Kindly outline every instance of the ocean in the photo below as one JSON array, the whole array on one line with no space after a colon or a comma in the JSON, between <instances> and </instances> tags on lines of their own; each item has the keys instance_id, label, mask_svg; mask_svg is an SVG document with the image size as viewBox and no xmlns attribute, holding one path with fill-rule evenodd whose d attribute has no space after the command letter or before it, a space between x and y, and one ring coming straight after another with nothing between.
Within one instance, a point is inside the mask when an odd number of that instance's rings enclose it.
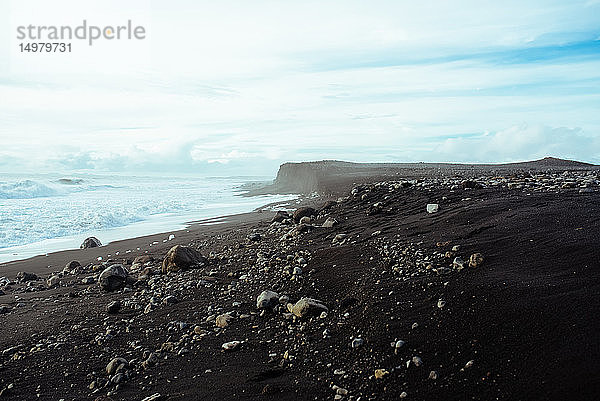
<instances>
[{"instance_id":1,"label":"ocean","mask_svg":"<svg viewBox=\"0 0 600 401\"><path fill-rule=\"evenodd\" d=\"M0 263L22 259L55 251L78 248L87 236L96 236L104 244L117 240L186 228L188 222L225 215L251 211L268 203L295 199L295 195L270 195L250 197L240 196L245 193L244 185L253 182L264 182L273 177L210 177L196 178L150 177L111 175L84 175L68 176L47 174L43 175L12 175L2 174L0 178Z\"/></svg>"}]
</instances>

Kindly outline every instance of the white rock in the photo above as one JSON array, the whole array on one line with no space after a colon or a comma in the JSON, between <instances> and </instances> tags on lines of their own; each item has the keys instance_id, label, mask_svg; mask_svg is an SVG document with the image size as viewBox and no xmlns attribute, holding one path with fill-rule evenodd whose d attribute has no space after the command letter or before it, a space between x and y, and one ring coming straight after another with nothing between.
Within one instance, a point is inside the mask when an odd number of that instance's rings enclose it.
<instances>
[{"instance_id":1,"label":"white rock","mask_svg":"<svg viewBox=\"0 0 600 401\"><path fill-rule=\"evenodd\" d=\"M235 349L242 343L239 341L232 341L230 342L229 342L222 344L222 348L227 351L230 351Z\"/></svg>"},{"instance_id":2,"label":"white rock","mask_svg":"<svg viewBox=\"0 0 600 401\"><path fill-rule=\"evenodd\" d=\"M434 213L438 212L439 208L439 204L427 204L426 208L428 213Z\"/></svg>"}]
</instances>

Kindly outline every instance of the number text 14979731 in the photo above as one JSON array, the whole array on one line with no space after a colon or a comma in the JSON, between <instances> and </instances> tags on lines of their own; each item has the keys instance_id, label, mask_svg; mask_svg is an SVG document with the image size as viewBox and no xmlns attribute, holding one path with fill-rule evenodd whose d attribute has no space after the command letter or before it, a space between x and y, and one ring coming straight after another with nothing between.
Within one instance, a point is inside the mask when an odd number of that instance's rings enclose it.
<instances>
[{"instance_id":1,"label":"number text 14979731","mask_svg":"<svg viewBox=\"0 0 600 401\"><path fill-rule=\"evenodd\" d=\"M49 42L33 42L31 43L19 43L19 48L21 52L39 52L52 53L61 52L59 53L71 52L71 43Z\"/></svg>"}]
</instances>

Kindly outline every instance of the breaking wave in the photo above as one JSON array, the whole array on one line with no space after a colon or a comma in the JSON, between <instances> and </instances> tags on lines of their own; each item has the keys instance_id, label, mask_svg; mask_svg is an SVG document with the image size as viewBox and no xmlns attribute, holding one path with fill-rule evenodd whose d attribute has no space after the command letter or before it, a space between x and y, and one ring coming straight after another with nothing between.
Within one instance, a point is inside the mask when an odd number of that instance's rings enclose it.
<instances>
[{"instance_id":1,"label":"breaking wave","mask_svg":"<svg viewBox=\"0 0 600 401\"><path fill-rule=\"evenodd\" d=\"M57 188L32 180L25 180L12 183L0 183L0 199L26 199L33 198L50 197L60 195L61 191Z\"/></svg>"}]
</instances>

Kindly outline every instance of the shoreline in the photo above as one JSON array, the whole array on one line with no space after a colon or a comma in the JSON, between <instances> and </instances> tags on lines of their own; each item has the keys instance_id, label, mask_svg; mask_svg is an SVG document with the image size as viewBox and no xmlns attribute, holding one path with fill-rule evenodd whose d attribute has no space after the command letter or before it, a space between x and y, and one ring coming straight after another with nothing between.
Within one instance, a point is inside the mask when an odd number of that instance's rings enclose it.
<instances>
[{"instance_id":1,"label":"shoreline","mask_svg":"<svg viewBox=\"0 0 600 401\"><path fill-rule=\"evenodd\" d=\"M165 253L175 242L179 243L183 240L193 238L202 231L214 233L229 229L234 226L254 224L271 218L269 209L282 205L293 203L297 206L305 201L299 194L298 198L268 203L249 212L222 215L194 220L181 223L187 227L181 229L162 231L158 233L130 237L109 242L100 247L85 249L75 248L59 250L52 252L44 253L29 257L0 263L0 277L5 276L13 280L19 271L25 271L36 274L46 274L54 269L62 269L61 260L78 260L81 264L99 263L98 257L102 257L102 262L110 258L115 260L132 259L150 252L154 253L159 252ZM169 241L168 236L174 234L177 241ZM81 242L85 239L82 235Z\"/></svg>"},{"instance_id":2,"label":"shoreline","mask_svg":"<svg viewBox=\"0 0 600 401\"><path fill-rule=\"evenodd\" d=\"M138 239L142 237L157 236L166 233L174 233L188 230L197 223L213 219L223 219L240 214L244 214L282 204L294 203L302 196L298 194L270 194L266 196L279 196L284 197L288 196L291 198L275 201L266 198L264 203L257 207L253 204L248 205L249 211L237 213L224 213L197 219L190 219L191 216L187 217L168 216L157 220L155 215L143 221L123 226L107 228L95 231L63 237L51 238L28 244L3 248L0 252L10 253L14 250L25 255L21 258L15 254L16 259L0 261L0 277L2 273L3 266L14 262L25 261L34 258L61 252L78 250L78 247L86 237L95 236L106 246L115 242ZM38 246L50 250L46 251L30 251ZM117 234L126 231L140 232L140 234ZM245 193L235 195L246 198L250 197ZM105 241L105 238L117 237L117 239ZM259 197L264 195L252 195L252 197ZM170 225L178 228L168 229ZM44 247L44 243L50 244Z\"/></svg>"}]
</instances>

